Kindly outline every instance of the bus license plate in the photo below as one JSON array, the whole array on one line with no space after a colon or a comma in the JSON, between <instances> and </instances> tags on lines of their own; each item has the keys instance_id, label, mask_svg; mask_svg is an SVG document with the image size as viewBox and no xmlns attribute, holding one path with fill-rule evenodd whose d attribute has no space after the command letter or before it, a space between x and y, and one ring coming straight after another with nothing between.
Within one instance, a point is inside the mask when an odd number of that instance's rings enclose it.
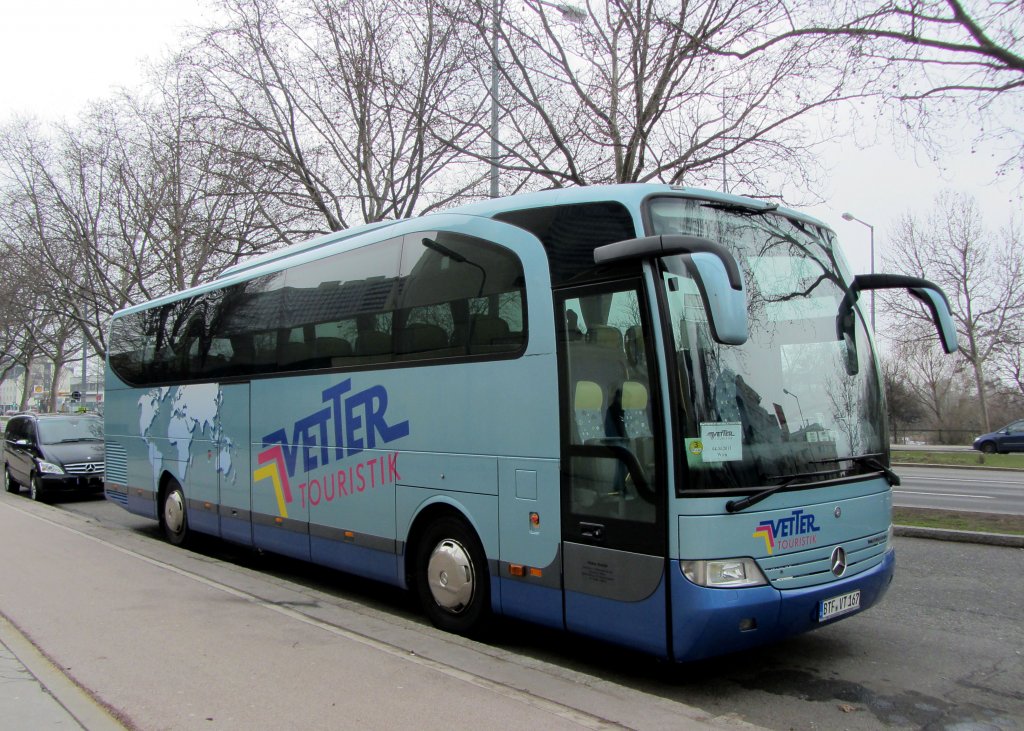
<instances>
[{"instance_id":1,"label":"bus license plate","mask_svg":"<svg viewBox=\"0 0 1024 731\"><path fill-rule=\"evenodd\" d=\"M860 605L861 591L856 591L830 598L822 601L820 606L819 615L819 621L824 621L859 609Z\"/></svg>"}]
</instances>

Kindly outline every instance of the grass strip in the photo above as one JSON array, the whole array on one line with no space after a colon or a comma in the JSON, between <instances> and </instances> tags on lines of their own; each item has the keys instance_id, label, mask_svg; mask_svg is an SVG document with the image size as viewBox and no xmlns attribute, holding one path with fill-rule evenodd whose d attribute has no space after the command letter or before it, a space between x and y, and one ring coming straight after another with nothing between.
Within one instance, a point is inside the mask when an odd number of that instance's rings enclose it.
<instances>
[{"instance_id":1,"label":"grass strip","mask_svg":"<svg viewBox=\"0 0 1024 731\"><path fill-rule=\"evenodd\" d=\"M894 463L915 464L936 464L966 467L984 466L989 467L1015 469L1024 469L1024 454L1000 454L986 455L977 451L957 451L953 452L893 449L891 458Z\"/></svg>"},{"instance_id":2,"label":"grass strip","mask_svg":"<svg viewBox=\"0 0 1024 731\"><path fill-rule=\"evenodd\" d=\"M1014 535L1024 535L1024 516L986 513L958 512L935 509L893 507L893 522L898 525Z\"/></svg>"}]
</instances>

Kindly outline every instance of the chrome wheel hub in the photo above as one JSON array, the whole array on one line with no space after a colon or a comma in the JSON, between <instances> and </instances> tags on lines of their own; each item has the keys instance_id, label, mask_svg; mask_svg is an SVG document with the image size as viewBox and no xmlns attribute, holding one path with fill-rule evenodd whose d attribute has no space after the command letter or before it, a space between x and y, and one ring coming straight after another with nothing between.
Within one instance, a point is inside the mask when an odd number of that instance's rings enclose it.
<instances>
[{"instance_id":1,"label":"chrome wheel hub","mask_svg":"<svg viewBox=\"0 0 1024 731\"><path fill-rule=\"evenodd\" d=\"M460 613L471 603L475 590L475 575L473 565L468 550L455 540L447 539L440 542L432 552L428 562L427 571L428 584L433 598L438 606L454 614Z\"/></svg>"},{"instance_id":2,"label":"chrome wheel hub","mask_svg":"<svg viewBox=\"0 0 1024 731\"><path fill-rule=\"evenodd\" d=\"M165 524L170 531L175 534L180 534L184 528L185 512L182 494L179 490L175 490L168 495L164 507L164 520Z\"/></svg>"}]
</instances>

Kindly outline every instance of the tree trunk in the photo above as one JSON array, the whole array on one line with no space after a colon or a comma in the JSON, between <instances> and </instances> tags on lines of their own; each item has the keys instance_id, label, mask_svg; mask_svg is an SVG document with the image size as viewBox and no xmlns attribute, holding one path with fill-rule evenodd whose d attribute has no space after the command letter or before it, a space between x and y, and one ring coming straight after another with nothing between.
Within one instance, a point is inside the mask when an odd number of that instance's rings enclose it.
<instances>
[{"instance_id":1,"label":"tree trunk","mask_svg":"<svg viewBox=\"0 0 1024 731\"><path fill-rule=\"evenodd\" d=\"M57 402L60 377L63 369L63 364L58 364L55 360L54 364L53 375L50 385L49 410L52 414L57 411Z\"/></svg>"},{"instance_id":2,"label":"tree trunk","mask_svg":"<svg viewBox=\"0 0 1024 731\"><path fill-rule=\"evenodd\" d=\"M975 376L982 422L985 432L990 432L991 430L984 383L983 365L980 363L972 363L974 370Z\"/></svg>"},{"instance_id":3,"label":"tree trunk","mask_svg":"<svg viewBox=\"0 0 1024 731\"><path fill-rule=\"evenodd\" d=\"M31 374L31 368L33 360L30 356L25 362L25 369L21 402L18 410L23 411L27 410L32 391Z\"/></svg>"}]
</instances>

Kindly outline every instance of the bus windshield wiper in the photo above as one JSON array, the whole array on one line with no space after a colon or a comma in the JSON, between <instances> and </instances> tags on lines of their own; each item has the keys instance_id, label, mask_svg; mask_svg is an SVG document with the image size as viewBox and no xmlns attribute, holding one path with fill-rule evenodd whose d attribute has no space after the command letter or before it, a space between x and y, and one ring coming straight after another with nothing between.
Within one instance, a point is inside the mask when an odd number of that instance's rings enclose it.
<instances>
[{"instance_id":1,"label":"bus windshield wiper","mask_svg":"<svg viewBox=\"0 0 1024 731\"><path fill-rule=\"evenodd\" d=\"M858 464L861 464L883 473L892 487L900 486L901 482L901 478L890 468L886 466L876 458L881 454L866 454L848 458Z\"/></svg>"},{"instance_id":2,"label":"bus windshield wiper","mask_svg":"<svg viewBox=\"0 0 1024 731\"><path fill-rule=\"evenodd\" d=\"M867 454L847 457L838 457L815 461L816 464L849 461L865 466L875 471L880 472L885 476L891 486L895 487L901 485L901 478L890 468L884 465L878 458L884 455L880 453L871 453Z\"/></svg>"},{"instance_id":3,"label":"bus windshield wiper","mask_svg":"<svg viewBox=\"0 0 1024 731\"><path fill-rule=\"evenodd\" d=\"M706 202L701 204L701 207L730 212L741 215L754 216L758 216L773 212L779 208L779 204L775 203L765 203L763 207L757 208L744 205L722 202Z\"/></svg>"},{"instance_id":4,"label":"bus windshield wiper","mask_svg":"<svg viewBox=\"0 0 1024 731\"><path fill-rule=\"evenodd\" d=\"M766 479L782 479L781 483L750 496L736 500L729 500L725 506L728 513L735 513L741 511L766 499L781 490L805 478L818 477L835 474L834 470L821 471L772 476Z\"/></svg>"}]
</instances>

